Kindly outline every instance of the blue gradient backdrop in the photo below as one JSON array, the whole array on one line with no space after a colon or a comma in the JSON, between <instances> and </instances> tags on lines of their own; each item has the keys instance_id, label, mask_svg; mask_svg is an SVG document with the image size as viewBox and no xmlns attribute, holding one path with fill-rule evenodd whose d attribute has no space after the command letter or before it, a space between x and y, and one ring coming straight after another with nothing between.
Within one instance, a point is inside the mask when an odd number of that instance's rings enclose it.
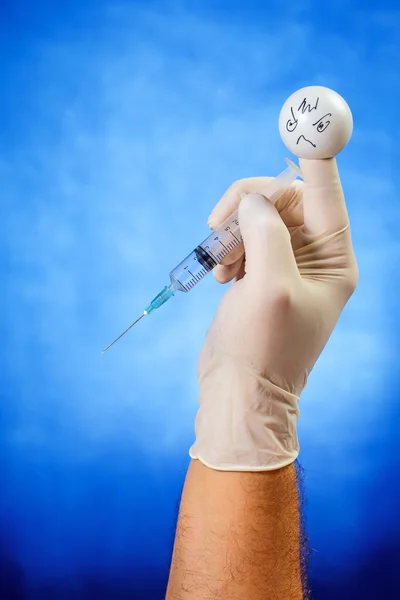
<instances>
[{"instance_id":1,"label":"blue gradient backdrop","mask_svg":"<svg viewBox=\"0 0 400 600\"><path fill-rule=\"evenodd\" d=\"M99 350L132 321L168 280L168 271L206 234L206 218L220 195L236 178L280 172L286 151L278 135L277 116L286 96L303 85L320 84L332 87L346 98L353 110L356 125L352 142L339 158L360 269L360 283L301 398L301 461L306 471L308 530L314 554L310 574L316 600L399 598L399 461L398 457L399 411L399 198L394 179L395 156L398 152L399 44L400 14L394 3L332 1L323 6L312 0L297 3L197 1L150 2L2 0L0 30L1 333L0 522L1 600L163 600L177 509L191 442L197 400L196 359L208 325L224 290L211 277L187 296L178 296L102 357Z\"/></svg>"}]
</instances>

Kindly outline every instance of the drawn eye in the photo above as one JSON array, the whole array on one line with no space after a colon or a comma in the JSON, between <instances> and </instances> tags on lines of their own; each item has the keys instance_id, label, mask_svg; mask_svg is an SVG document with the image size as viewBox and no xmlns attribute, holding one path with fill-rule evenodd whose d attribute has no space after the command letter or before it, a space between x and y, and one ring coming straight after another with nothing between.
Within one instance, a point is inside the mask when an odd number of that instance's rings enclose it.
<instances>
[{"instance_id":1,"label":"drawn eye","mask_svg":"<svg viewBox=\"0 0 400 600\"><path fill-rule=\"evenodd\" d=\"M289 119L286 124L286 128L288 132L292 132L296 129L298 122L297 120L293 120Z\"/></svg>"},{"instance_id":2,"label":"drawn eye","mask_svg":"<svg viewBox=\"0 0 400 600\"><path fill-rule=\"evenodd\" d=\"M321 133L322 132L326 130L330 123L329 119L328 121L322 121L318 124L317 129L317 131Z\"/></svg>"},{"instance_id":3,"label":"drawn eye","mask_svg":"<svg viewBox=\"0 0 400 600\"><path fill-rule=\"evenodd\" d=\"M291 116L293 118L289 118L286 124L286 129L288 132L292 132L296 129L298 122L298 120L295 115L293 109L293 107L290 108Z\"/></svg>"},{"instance_id":4,"label":"drawn eye","mask_svg":"<svg viewBox=\"0 0 400 600\"><path fill-rule=\"evenodd\" d=\"M326 117L331 117L332 115L331 113L327 113L312 125L316 127L316 128L319 133L321 133L325 131L329 125L331 121Z\"/></svg>"}]
</instances>

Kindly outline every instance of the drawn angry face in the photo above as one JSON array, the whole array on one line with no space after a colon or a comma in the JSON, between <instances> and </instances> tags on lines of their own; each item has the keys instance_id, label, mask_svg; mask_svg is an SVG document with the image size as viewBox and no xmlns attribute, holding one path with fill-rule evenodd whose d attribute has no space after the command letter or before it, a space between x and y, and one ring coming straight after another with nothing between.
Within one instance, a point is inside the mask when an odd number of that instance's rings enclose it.
<instances>
[{"instance_id":1,"label":"drawn angry face","mask_svg":"<svg viewBox=\"0 0 400 600\"><path fill-rule=\"evenodd\" d=\"M311 86L294 93L285 103L280 114L279 123L280 134L286 146L296 155L302 158L326 158L333 156L341 150L350 138L352 130L352 119L350 109L343 99L335 91L319 86Z\"/></svg>"},{"instance_id":2,"label":"drawn angry face","mask_svg":"<svg viewBox=\"0 0 400 600\"><path fill-rule=\"evenodd\" d=\"M297 129L299 122L299 116L301 121L302 115L318 110L319 97L318 96L313 107L305 97L297 108L290 107L290 112L291 114L286 124L286 130L291 133ZM315 121L312 125L317 133L322 133L327 129L331 122L329 119L333 114L329 112L324 115ZM311 144L315 149L318 145L310 139L306 138L304 134L300 134L297 139L296 144L298 145L302 140L307 143ZM317 135L314 139L317 141Z\"/></svg>"}]
</instances>

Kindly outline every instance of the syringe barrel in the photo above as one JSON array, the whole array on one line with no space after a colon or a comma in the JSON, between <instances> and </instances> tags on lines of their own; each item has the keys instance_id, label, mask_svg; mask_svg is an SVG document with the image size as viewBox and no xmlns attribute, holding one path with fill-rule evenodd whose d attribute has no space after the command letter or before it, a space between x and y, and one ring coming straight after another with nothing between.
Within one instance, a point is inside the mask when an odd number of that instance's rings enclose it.
<instances>
[{"instance_id":1,"label":"syringe barrel","mask_svg":"<svg viewBox=\"0 0 400 600\"><path fill-rule=\"evenodd\" d=\"M214 231L200 244L180 263L170 272L171 284L174 290L188 292L198 283L218 264L238 246L243 242L239 226L238 213L236 209L221 225L218 229ZM278 199L301 173L296 165L287 160L289 166L275 178L270 181L264 193L271 202L275 203Z\"/></svg>"},{"instance_id":2,"label":"syringe barrel","mask_svg":"<svg viewBox=\"0 0 400 600\"><path fill-rule=\"evenodd\" d=\"M175 289L188 292L234 249L243 241L240 232L237 210L216 230L213 232L200 244L178 265L170 272L170 277Z\"/></svg>"}]
</instances>

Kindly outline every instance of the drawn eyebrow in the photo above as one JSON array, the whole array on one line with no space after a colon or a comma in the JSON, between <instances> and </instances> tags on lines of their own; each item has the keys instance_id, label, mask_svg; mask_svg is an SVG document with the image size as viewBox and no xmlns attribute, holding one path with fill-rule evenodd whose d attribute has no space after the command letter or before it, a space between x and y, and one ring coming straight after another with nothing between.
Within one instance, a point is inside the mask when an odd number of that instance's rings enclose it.
<instances>
[{"instance_id":1,"label":"drawn eyebrow","mask_svg":"<svg viewBox=\"0 0 400 600\"><path fill-rule=\"evenodd\" d=\"M319 100L319 97L317 97L316 101L315 106L311 107L311 104L307 104L307 98L304 98L304 99L299 106L297 110L298 110L298 113L301 109L303 115L307 109L309 113L317 109Z\"/></svg>"},{"instance_id":2,"label":"drawn eyebrow","mask_svg":"<svg viewBox=\"0 0 400 600\"><path fill-rule=\"evenodd\" d=\"M328 116L332 117L332 114L328 112L324 116L319 119L314 123L313 122L313 126L317 125L317 124Z\"/></svg>"},{"instance_id":3,"label":"drawn eyebrow","mask_svg":"<svg viewBox=\"0 0 400 600\"><path fill-rule=\"evenodd\" d=\"M293 107L290 108L293 119L293 121L297 122L298 120L295 116L293 111Z\"/></svg>"}]
</instances>

